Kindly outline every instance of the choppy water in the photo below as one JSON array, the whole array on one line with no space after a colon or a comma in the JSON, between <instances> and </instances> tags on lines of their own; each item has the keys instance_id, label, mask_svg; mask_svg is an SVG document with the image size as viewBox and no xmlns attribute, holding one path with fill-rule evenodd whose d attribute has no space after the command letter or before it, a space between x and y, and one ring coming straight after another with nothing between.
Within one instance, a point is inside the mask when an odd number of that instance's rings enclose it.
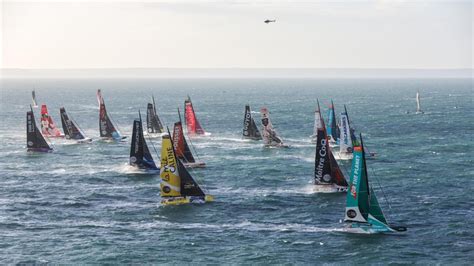
<instances>
[{"instance_id":1,"label":"choppy water","mask_svg":"<svg viewBox=\"0 0 474 266\"><path fill-rule=\"evenodd\" d=\"M3 80L1 93L0 204L0 263L37 262L74 263L243 263L247 264L292 263L316 264L323 263L430 263L467 264L474 260L473 203L474 172L473 167L473 93L471 80L143 80ZM215 196L216 202L204 205L159 207L159 177L134 173L127 167L129 143L111 143L73 144L66 140L54 141L56 152L48 154L32 154L25 151L25 115L30 103L30 90L35 87L39 103L47 103L54 120L59 123L59 107L64 106L91 138L98 138L98 109L95 93L97 88L102 88L108 111L126 136L131 134L132 122L140 108L144 110L151 94L155 95L161 117L169 127L177 120L176 107L182 107L186 94L191 96L201 124L213 136L192 141L199 156L209 167L191 172ZM345 103L357 131L362 131L367 146L378 153L379 158L369 161L369 179L374 186L390 222L408 225L410 231L399 235L350 235L339 232L344 213L345 195L319 195L310 193L315 146L308 141L312 130L316 97L325 105L333 98L338 114ZM244 107L249 102L255 112L264 104L270 109L273 123L282 136L293 148L287 149L263 149L260 142L247 142L240 139ZM424 115L414 115L416 90L421 92ZM382 194L386 194L391 204L390 210ZM158 150L161 144L155 140L154 145ZM347 162L342 168L350 169Z\"/></svg>"}]
</instances>

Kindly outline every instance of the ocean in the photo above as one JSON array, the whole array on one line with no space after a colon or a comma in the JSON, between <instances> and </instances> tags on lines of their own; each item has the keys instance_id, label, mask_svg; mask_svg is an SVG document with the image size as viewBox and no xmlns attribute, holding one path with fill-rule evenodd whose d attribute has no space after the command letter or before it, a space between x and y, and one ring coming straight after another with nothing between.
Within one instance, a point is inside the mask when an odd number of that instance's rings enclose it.
<instances>
[{"instance_id":1,"label":"ocean","mask_svg":"<svg viewBox=\"0 0 474 266\"><path fill-rule=\"evenodd\" d=\"M34 79L4 79L1 86L0 209L0 264L22 263L89 264L95 263L250 264L470 264L474 259L474 223L473 88L471 79ZM378 158L368 161L369 181L374 188L389 222L408 226L408 232L389 235L358 235L342 233L346 194L327 195L310 193L314 169L315 144L310 142L317 98L320 102L324 117L331 98L339 115L345 104L355 130L363 134L365 144ZM209 137L190 139L198 158L207 163L207 168L189 171L214 198L216 202L202 205L160 207L159 176L136 173L128 165L132 124L140 109L143 115L152 94L156 100L158 114L170 130L187 95L192 98L197 117L205 130L213 134ZM89 144L76 144L72 141L53 139L55 152L42 154L26 152L26 113L29 109L32 88L36 90L38 104L46 103L56 124L60 126L59 108L63 106L89 136L96 140ZM270 110L272 122L284 141L291 145L290 149L263 148L262 142L241 140L245 104L250 104L256 123L260 122L259 108L266 106ZM99 141L96 89L101 89L110 115L128 139L125 143L108 143ZM423 114L416 114L415 93L420 91ZM350 173L350 161L340 164L346 174ZM151 139L154 148L159 152L161 147L159 139ZM36 107L35 112L38 122L40 110ZM159 154L152 152L157 163Z\"/></svg>"}]
</instances>

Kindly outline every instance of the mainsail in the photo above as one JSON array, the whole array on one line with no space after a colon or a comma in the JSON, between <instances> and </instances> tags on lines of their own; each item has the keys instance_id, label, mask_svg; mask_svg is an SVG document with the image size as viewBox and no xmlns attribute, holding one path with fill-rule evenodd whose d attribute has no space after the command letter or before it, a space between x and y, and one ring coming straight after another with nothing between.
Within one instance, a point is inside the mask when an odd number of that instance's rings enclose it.
<instances>
[{"instance_id":1,"label":"mainsail","mask_svg":"<svg viewBox=\"0 0 474 266\"><path fill-rule=\"evenodd\" d=\"M27 150L30 151L48 152L53 150L49 143L48 142L41 133L36 124L33 110L30 105L31 110L27 112L26 120L27 120L26 124L27 142Z\"/></svg>"},{"instance_id":2,"label":"mainsail","mask_svg":"<svg viewBox=\"0 0 474 266\"><path fill-rule=\"evenodd\" d=\"M417 108L416 113L418 114L420 114L425 113L421 110L420 101L420 95L418 91L416 94L416 97Z\"/></svg>"},{"instance_id":3,"label":"mainsail","mask_svg":"<svg viewBox=\"0 0 474 266\"><path fill-rule=\"evenodd\" d=\"M32 94L32 99L33 107L38 107L36 99L35 89L34 91L33 89Z\"/></svg>"},{"instance_id":4,"label":"mainsail","mask_svg":"<svg viewBox=\"0 0 474 266\"><path fill-rule=\"evenodd\" d=\"M154 170L158 170L156 165L148 148L146 141L144 137L143 130L141 115L139 113L139 119L134 119L132 139L131 142L130 157L129 161L130 165L137 167L141 169Z\"/></svg>"},{"instance_id":5,"label":"mainsail","mask_svg":"<svg viewBox=\"0 0 474 266\"><path fill-rule=\"evenodd\" d=\"M327 132L329 139L330 142L333 143L337 143L340 134L339 132L339 128L338 128L335 114L335 110L334 105L332 100L331 99L331 104L328 111L328 117Z\"/></svg>"},{"instance_id":6,"label":"mainsail","mask_svg":"<svg viewBox=\"0 0 474 266\"><path fill-rule=\"evenodd\" d=\"M329 185L334 184L341 187L347 188L347 183L341 170L332 153L330 149L326 131L324 127L324 122L322 122L321 127L318 128L316 144L315 165L314 177L315 179L315 185ZM345 191L341 189L340 192Z\"/></svg>"},{"instance_id":7,"label":"mainsail","mask_svg":"<svg viewBox=\"0 0 474 266\"><path fill-rule=\"evenodd\" d=\"M285 146L282 140L274 129L269 116L269 112L267 108L263 107L262 109L261 107L262 120L263 130L262 128L262 133L264 144L268 146Z\"/></svg>"},{"instance_id":8,"label":"mainsail","mask_svg":"<svg viewBox=\"0 0 474 266\"><path fill-rule=\"evenodd\" d=\"M58 129L53 121L52 117L48 114L48 110L46 105L44 103L41 107L41 124L42 134L43 134L49 137L63 137L59 129Z\"/></svg>"},{"instance_id":9,"label":"mainsail","mask_svg":"<svg viewBox=\"0 0 474 266\"><path fill-rule=\"evenodd\" d=\"M352 154L353 150L353 140L352 136L353 134L350 126L349 119L348 117L346 107L344 111L344 112L341 113L340 120L341 118L340 127L340 139L339 152L342 153Z\"/></svg>"},{"instance_id":10,"label":"mainsail","mask_svg":"<svg viewBox=\"0 0 474 266\"><path fill-rule=\"evenodd\" d=\"M350 179L350 188L347 193L345 216L344 221L349 224L348 229L355 232L368 233L390 232L397 231L406 231L406 227L390 227L387 222L385 217L380 207L373 189L369 185L365 154L363 144L362 138L360 135L361 146L354 147L354 157L352 163L352 169Z\"/></svg>"},{"instance_id":11,"label":"mainsail","mask_svg":"<svg viewBox=\"0 0 474 266\"><path fill-rule=\"evenodd\" d=\"M261 140L263 138L262 137L254 120L251 115L250 105L249 107L248 103L245 107L244 121L243 126L243 137L249 139L257 140Z\"/></svg>"},{"instance_id":12,"label":"mainsail","mask_svg":"<svg viewBox=\"0 0 474 266\"><path fill-rule=\"evenodd\" d=\"M202 203L213 200L212 196L204 194L204 192L186 169L176 155L174 150L172 141L170 135L163 135L162 140L160 176L161 180L160 185L160 189L162 200L162 204L182 204L195 202L198 203Z\"/></svg>"},{"instance_id":13,"label":"mainsail","mask_svg":"<svg viewBox=\"0 0 474 266\"><path fill-rule=\"evenodd\" d=\"M186 163L194 163L195 159L190 149L184 136L184 134L181 121L174 123L173 136L173 144L176 156L181 160Z\"/></svg>"},{"instance_id":14,"label":"mainsail","mask_svg":"<svg viewBox=\"0 0 474 266\"><path fill-rule=\"evenodd\" d=\"M187 128L187 131L189 135L205 135L206 133L200 124L196 117L192 102L191 101L190 97L188 95L188 97L185 101L185 120Z\"/></svg>"},{"instance_id":15,"label":"mainsail","mask_svg":"<svg viewBox=\"0 0 474 266\"><path fill-rule=\"evenodd\" d=\"M155 101L153 95L152 98L152 103L148 103L147 108L147 129L148 133L162 133L163 131L163 127L158 115L157 114Z\"/></svg>"},{"instance_id":16,"label":"mainsail","mask_svg":"<svg viewBox=\"0 0 474 266\"><path fill-rule=\"evenodd\" d=\"M81 140L90 140L90 139L86 137L84 133L80 128L76 122L72 117L68 115L64 107L61 107L60 110L61 120L63 129L65 136L68 139Z\"/></svg>"},{"instance_id":17,"label":"mainsail","mask_svg":"<svg viewBox=\"0 0 474 266\"><path fill-rule=\"evenodd\" d=\"M97 92L97 97L99 104L100 109L99 116L99 121L100 137L107 139L121 140L122 139L123 139L127 137L122 137L116 126L113 123L108 114L106 110L105 103L101 93L101 92L100 88Z\"/></svg>"},{"instance_id":18,"label":"mainsail","mask_svg":"<svg viewBox=\"0 0 474 266\"><path fill-rule=\"evenodd\" d=\"M314 120L313 135L310 137L312 138L312 142L315 142L317 137L318 127L319 129L322 125L322 119L320 109L319 99L317 99L317 108L315 109L314 116Z\"/></svg>"}]
</instances>

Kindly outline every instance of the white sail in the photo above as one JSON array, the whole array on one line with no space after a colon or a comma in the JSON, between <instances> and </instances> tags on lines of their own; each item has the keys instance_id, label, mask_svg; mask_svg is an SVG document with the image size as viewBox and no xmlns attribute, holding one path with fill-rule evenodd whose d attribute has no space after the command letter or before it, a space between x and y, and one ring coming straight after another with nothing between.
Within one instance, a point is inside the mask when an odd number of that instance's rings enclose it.
<instances>
[{"instance_id":1,"label":"white sail","mask_svg":"<svg viewBox=\"0 0 474 266\"><path fill-rule=\"evenodd\" d=\"M416 113L423 113L422 109L421 111L420 100L420 95L418 91L416 94L416 96L417 108Z\"/></svg>"},{"instance_id":2,"label":"white sail","mask_svg":"<svg viewBox=\"0 0 474 266\"><path fill-rule=\"evenodd\" d=\"M262 131L262 135L264 143L267 146L287 146L285 145L284 145L282 140L274 129L270 119L269 116L269 112L267 108L263 107L261 110L262 118L262 123L263 127Z\"/></svg>"},{"instance_id":3,"label":"white sail","mask_svg":"<svg viewBox=\"0 0 474 266\"><path fill-rule=\"evenodd\" d=\"M348 113L344 112L342 113L341 113L340 134L340 153L352 153L353 149L353 141L350 132L350 127L347 114Z\"/></svg>"}]
</instances>

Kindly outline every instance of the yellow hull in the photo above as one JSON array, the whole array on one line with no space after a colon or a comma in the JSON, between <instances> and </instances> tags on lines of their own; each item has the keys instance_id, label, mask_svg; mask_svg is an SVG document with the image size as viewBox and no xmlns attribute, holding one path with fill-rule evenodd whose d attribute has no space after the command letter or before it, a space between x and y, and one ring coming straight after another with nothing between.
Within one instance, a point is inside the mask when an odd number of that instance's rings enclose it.
<instances>
[{"instance_id":1,"label":"yellow hull","mask_svg":"<svg viewBox=\"0 0 474 266\"><path fill-rule=\"evenodd\" d=\"M205 197L192 197L194 196L186 197L170 197L162 198L161 203L163 205L173 205L192 204L203 204L205 203L214 201L214 197L211 195L205 195Z\"/></svg>"}]
</instances>

